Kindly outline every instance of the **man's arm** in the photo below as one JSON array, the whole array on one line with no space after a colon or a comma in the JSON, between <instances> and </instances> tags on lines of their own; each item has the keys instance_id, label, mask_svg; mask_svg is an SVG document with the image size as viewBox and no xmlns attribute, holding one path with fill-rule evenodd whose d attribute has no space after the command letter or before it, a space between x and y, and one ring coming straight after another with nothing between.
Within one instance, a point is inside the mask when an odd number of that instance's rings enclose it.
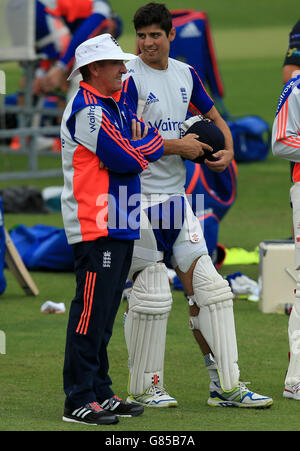
<instances>
[{"instance_id":1,"label":"man's arm","mask_svg":"<svg viewBox=\"0 0 300 451\"><path fill-rule=\"evenodd\" d=\"M126 173L128 172L139 173L148 167L148 161L156 161L163 153L163 141L161 136L153 129L148 129L147 134L144 138L140 139L125 136L123 132L111 122L104 111L100 107L96 107L94 111L94 120L92 130L89 121L89 117L85 108L79 111L73 119L76 123L68 126L74 140L85 148L96 154L103 165L112 171L120 173Z\"/></svg>"},{"instance_id":2,"label":"man's arm","mask_svg":"<svg viewBox=\"0 0 300 451\"><path fill-rule=\"evenodd\" d=\"M234 156L233 143L232 136L229 127L218 112L214 105L205 116L212 120L219 129L223 132L225 140L225 149L219 151L213 154L216 161L205 160L205 164L213 171L217 172L221 172L225 170L231 162ZM164 154L176 154L188 159L192 160L199 156L203 155L203 149L213 150L209 145L198 140L198 135L194 134L189 134L180 139L173 139L164 140Z\"/></svg>"},{"instance_id":3,"label":"man's arm","mask_svg":"<svg viewBox=\"0 0 300 451\"><path fill-rule=\"evenodd\" d=\"M200 156L203 156L204 153L203 148L211 151L213 150L208 144L200 142L197 138L200 138L195 134L191 133L180 139L164 139L164 154L167 155L176 154L174 155L179 155L183 158L190 159L188 160L193 160Z\"/></svg>"},{"instance_id":4,"label":"man's arm","mask_svg":"<svg viewBox=\"0 0 300 451\"><path fill-rule=\"evenodd\" d=\"M197 72L191 66L190 70L193 82L193 87L189 109L192 114L201 114L213 121L218 128L223 132L225 140L225 149L219 151L214 154L213 155L216 161L205 160L205 164L213 171L217 172L221 172L225 170L232 160L234 156L233 146L233 142L230 130L226 123L223 119L214 105L213 101L208 94Z\"/></svg>"},{"instance_id":5,"label":"man's arm","mask_svg":"<svg viewBox=\"0 0 300 451\"><path fill-rule=\"evenodd\" d=\"M225 148L213 154L213 157L217 159L214 163L214 161L205 160L205 164L213 171L217 172L221 172L225 170L229 165L234 158L234 154L233 141L230 129L225 121L221 116L214 105L209 112L204 115L206 117L212 120L215 124L223 133L225 140Z\"/></svg>"},{"instance_id":6,"label":"man's arm","mask_svg":"<svg viewBox=\"0 0 300 451\"><path fill-rule=\"evenodd\" d=\"M275 156L294 162L300 162L300 96L300 92L297 86L294 86L289 95L279 107L275 117L272 129L272 151Z\"/></svg>"},{"instance_id":7,"label":"man's arm","mask_svg":"<svg viewBox=\"0 0 300 451\"><path fill-rule=\"evenodd\" d=\"M68 47L63 55L62 54L57 62L41 80L41 88L45 93L49 92L58 87L65 81L74 61L75 50L79 45L87 39L101 33L101 31L106 23L111 13L111 8L106 2L93 0L92 2L92 7L90 16L86 17L75 30L73 29L73 33ZM62 14L66 16L67 23L73 24L76 23L75 17L79 2L72 6L72 2L71 1L67 11L61 11L59 7L53 10L50 8L45 8L49 13L59 17ZM80 23L80 14L77 19Z\"/></svg>"}]
</instances>

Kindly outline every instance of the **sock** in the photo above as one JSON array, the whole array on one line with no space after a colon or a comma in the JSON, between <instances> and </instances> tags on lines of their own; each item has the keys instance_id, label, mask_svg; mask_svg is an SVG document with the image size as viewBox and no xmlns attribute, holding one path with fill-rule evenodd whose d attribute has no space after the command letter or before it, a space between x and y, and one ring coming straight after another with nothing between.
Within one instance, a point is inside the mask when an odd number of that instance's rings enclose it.
<instances>
[{"instance_id":1,"label":"sock","mask_svg":"<svg viewBox=\"0 0 300 451\"><path fill-rule=\"evenodd\" d=\"M220 386L220 382L218 373L216 367L215 362L212 357L211 354L208 354L204 355L204 360L205 366L208 371L210 378L211 382L214 382L219 388Z\"/></svg>"}]
</instances>

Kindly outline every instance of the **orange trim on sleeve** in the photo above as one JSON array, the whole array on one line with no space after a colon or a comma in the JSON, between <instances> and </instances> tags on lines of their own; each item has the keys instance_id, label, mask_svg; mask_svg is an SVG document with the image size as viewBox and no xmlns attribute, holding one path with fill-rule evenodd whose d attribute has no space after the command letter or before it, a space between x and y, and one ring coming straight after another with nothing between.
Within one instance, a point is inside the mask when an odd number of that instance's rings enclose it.
<instances>
[{"instance_id":1,"label":"orange trim on sleeve","mask_svg":"<svg viewBox=\"0 0 300 451\"><path fill-rule=\"evenodd\" d=\"M161 135L157 134L157 136L156 136L148 143L139 147L141 151L142 151L144 155L149 155L157 151L158 147L162 145L163 141L163 137L162 139Z\"/></svg>"},{"instance_id":2,"label":"orange trim on sleeve","mask_svg":"<svg viewBox=\"0 0 300 451\"><path fill-rule=\"evenodd\" d=\"M191 103L193 102L190 102L188 107L188 111L194 115L200 115L198 114L202 115L201 111L193 104Z\"/></svg>"},{"instance_id":3,"label":"orange trim on sleeve","mask_svg":"<svg viewBox=\"0 0 300 451\"><path fill-rule=\"evenodd\" d=\"M105 132L121 147L129 154L139 162L140 166L144 169L148 166L148 163L139 153L133 146L131 146L128 139L124 139L121 134L106 117L104 113L103 112L102 121L102 127Z\"/></svg>"},{"instance_id":4,"label":"orange trim on sleeve","mask_svg":"<svg viewBox=\"0 0 300 451\"><path fill-rule=\"evenodd\" d=\"M195 69L192 66L191 68L194 72L198 79L203 89L212 102L213 102L213 100L209 94L208 93L204 86L202 81Z\"/></svg>"},{"instance_id":5,"label":"orange trim on sleeve","mask_svg":"<svg viewBox=\"0 0 300 451\"><path fill-rule=\"evenodd\" d=\"M286 130L287 118L288 108L288 104L289 98L287 98L277 117L277 132L276 139L277 141L283 139L281 138L285 138Z\"/></svg>"},{"instance_id":6,"label":"orange trim on sleeve","mask_svg":"<svg viewBox=\"0 0 300 451\"><path fill-rule=\"evenodd\" d=\"M300 148L300 137L298 138L290 136L290 137L283 139L279 140L283 143L288 146L296 148Z\"/></svg>"}]
</instances>

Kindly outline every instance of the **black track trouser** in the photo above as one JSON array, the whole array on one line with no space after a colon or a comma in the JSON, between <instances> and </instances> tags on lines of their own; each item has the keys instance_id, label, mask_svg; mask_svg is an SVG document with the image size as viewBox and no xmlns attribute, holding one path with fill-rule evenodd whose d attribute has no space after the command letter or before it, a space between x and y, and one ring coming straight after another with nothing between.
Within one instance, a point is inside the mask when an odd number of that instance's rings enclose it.
<instances>
[{"instance_id":1,"label":"black track trouser","mask_svg":"<svg viewBox=\"0 0 300 451\"><path fill-rule=\"evenodd\" d=\"M109 365L107 353L107 347L112 334L114 321L119 307L131 263L134 242L130 240L117 240L105 238L100 238L95 241L83 242L73 245L75 260L76 288L76 294L71 304L67 332L63 375L66 398L65 406L71 408L77 408L91 402L101 402L115 395L110 386L112 382L108 374Z\"/></svg>"}]
</instances>

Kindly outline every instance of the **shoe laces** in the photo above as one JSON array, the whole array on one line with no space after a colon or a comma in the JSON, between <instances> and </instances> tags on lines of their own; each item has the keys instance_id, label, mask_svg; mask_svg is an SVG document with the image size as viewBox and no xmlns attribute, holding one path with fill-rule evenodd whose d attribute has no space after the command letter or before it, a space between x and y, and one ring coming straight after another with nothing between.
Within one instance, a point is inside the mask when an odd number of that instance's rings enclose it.
<instances>
[{"instance_id":1,"label":"shoe laces","mask_svg":"<svg viewBox=\"0 0 300 451\"><path fill-rule=\"evenodd\" d=\"M93 403L88 403L86 407L97 413L103 410L103 409L99 404L98 402L91 402Z\"/></svg>"},{"instance_id":2,"label":"shoe laces","mask_svg":"<svg viewBox=\"0 0 300 451\"><path fill-rule=\"evenodd\" d=\"M293 387L292 387L295 392L298 393L296 392L300 391L300 382L296 383L298 384L293 385Z\"/></svg>"},{"instance_id":3,"label":"shoe laces","mask_svg":"<svg viewBox=\"0 0 300 451\"><path fill-rule=\"evenodd\" d=\"M167 392L164 388L164 387L156 385L151 385L147 391L147 393L151 394L152 393L157 395L162 396L166 395L169 396Z\"/></svg>"},{"instance_id":4,"label":"shoe laces","mask_svg":"<svg viewBox=\"0 0 300 451\"><path fill-rule=\"evenodd\" d=\"M101 407L105 409L114 407L115 405L119 405L123 400L116 395L115 395L110 398L104 401L101 405Z\"/></svg>"},{"instance_id":5,"label":"shoe laces","mask_svg":"<svg viewBox=\"0 0 300 451\"><path fill-rule=\"evenodd\" d=\"M240 390L240 393L241 397L243 393L248 392L250 391L246 385L250 385L252 383L248 381L249 382L242 382L241 380L238 384L239 392Z\"/></svg>"}]
</instances>

